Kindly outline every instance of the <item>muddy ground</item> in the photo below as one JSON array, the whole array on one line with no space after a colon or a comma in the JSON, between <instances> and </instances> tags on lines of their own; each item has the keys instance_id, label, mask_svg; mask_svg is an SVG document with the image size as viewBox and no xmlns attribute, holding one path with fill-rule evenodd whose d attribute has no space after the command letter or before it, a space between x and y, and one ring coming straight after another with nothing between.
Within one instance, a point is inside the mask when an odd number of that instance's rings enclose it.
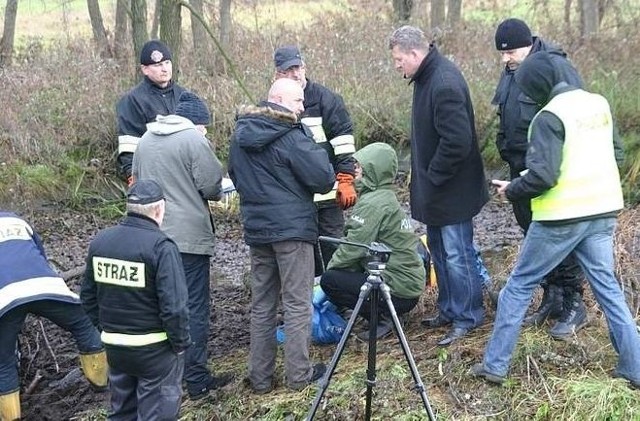
<instances>
[{"instance_id":1,"label":"muddy ground","mask_svg":"<svg viewBox=\"0 0 640 421\"><path fill-rule=\"evenodd\" d=\"M90 409L108 408L108 393L97 393L92 391L78 369L78 354L71 335L44 319L29 317L26 322L20 340L20 360L21 394L23 417L27 420L59 420L78 419L76 415ZM237 218L217 210L217 237L216 254L212 261L212 325L209 341L209 350L212 358L223 355L235 349L248 347L249 295L245 285L249 278L248 261L248 249L241 240L241 228ZM60 271L67 271L82 265L89 242L100 228L113 224L90 213L81 213L54 206L42 206L22 213L42 236L50 259ZM508 204L494 197L475 220L476 240L487 259L498 259L503 249L520 241L522 236L513 218ZM79 291L80 277L68 281L72 290ZM421 231L423 227L418 226L416 231Z\"/></svg>"}]
</instances>

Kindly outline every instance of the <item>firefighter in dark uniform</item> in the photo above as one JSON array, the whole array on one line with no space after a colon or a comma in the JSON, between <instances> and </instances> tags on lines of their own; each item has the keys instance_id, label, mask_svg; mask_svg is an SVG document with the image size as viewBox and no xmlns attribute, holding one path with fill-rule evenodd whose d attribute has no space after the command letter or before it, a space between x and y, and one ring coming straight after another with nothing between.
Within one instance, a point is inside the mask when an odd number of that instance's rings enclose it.
<instances>
[{"instance_id":1,"label":"firefighter in dark uniform","mask_svg":"<svg viewBox=\"0 0 640 421\"><path fill-rule=\"evenodd\" d=\"M157 115L173 115L180 95L185 89L172 81L172 69L171 52L165 44L157 40L151 40L144 44L140 57L140 67L144 78L138 85L121 97L116 106L118 143L117 170L130 186L132 181L131 172L133 156L139 140L146 131L146 124L155 121Z\"/></svg>"},{"instance_id":2,"label":"firefighter in dark uniform","mask_svg":"<svg viewBox=\"0 0 640 421\"><path fill-rule=\"evenodd\" d=\"M105 346L110 369L111 412L108 420L175 420L178 416L182 395L181 384L184 368L184 351L190 345L187 302L188 292L178 249L175 243L159 229L164 215L165 203L162 189L154 180L138 180L127 192L127 216L119 225L102 230L90 244L84 283L82 287L81 296L85 310L94 324L102 331L101 338Z\"/></svg>"},{"instance_id":3,"label":"firefighter in dark uniform","mask_svg":"<svg viewBox=\"0 0 640 421\"><path fill-rule=\"evenodd\" d=\"M355 162L352 156L355 150L352 122L349 114L341 97L324 86L306 78L306 68L298 47L294 46L283 46L275 50L274 61L276 70L275 79L286 78L298 81L304 89L304 112L300 120L312 131L315 142L326 150L336 175L336 184L331 192L322 195L316 194L314 198L318 211L319 236L343 237L344 219L342 210L353 206L358 198L354 186ZM321 275L336 249L334 244L320 243L315 256L315 276Z\"/></svg>"},{"instance_id":4,"label":"firefighter in dark uniform","mask_svg":"<svg viewBox=\"0 0 640 421\"><path fill-rule=\"evenodd\" d=\"M99 333L91 323L81 306L79 296L69 289L65 282L49 265L43 245L38 235L27 222L13 213L0 210L0 421L12 421L20 418L20 391L17 355L16 350L17 339L28 313L44 317L72 333L80 351L80 360L83 372L89 381L97 388L105 389L107 384L107 367L105 354Z\"/></svg>"}]
</instances>

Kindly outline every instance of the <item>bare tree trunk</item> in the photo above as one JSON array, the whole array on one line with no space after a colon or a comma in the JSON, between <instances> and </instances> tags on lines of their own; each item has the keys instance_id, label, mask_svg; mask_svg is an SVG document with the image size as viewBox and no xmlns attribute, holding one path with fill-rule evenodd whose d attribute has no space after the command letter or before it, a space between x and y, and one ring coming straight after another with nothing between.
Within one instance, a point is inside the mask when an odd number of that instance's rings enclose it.
<instances>
[{"instance_id":1,"label":"bare tree trunk","mask_svg":"<svg viewBox=\"0 0 640 421\"><path fill-rule=\"evenodd\" d=\"M146 23L147 21L147 13L146 0L131 0L131 13L132 35L134 50L134 57L139 57L143 45L148 39L148 35Z\"/></svg>"},{"instance_id":2,"label":"bare tree trunk","mask_svg":"<svg viewBox=\"0 0 640 421\"><path fill-rule=\"evenodd\" d=\"M177 82L179 78L180 70L180 58L182 34L181 29L181 7L180 0L163 0L160 18L160 37L168 46L172 53L173 75L173 80Z\"/></svg>"},{"instance_id":3,"label":"bare tree trunk","mask_svg":"<svg viewBox=\"0 0 640 421\"><path fill-rule=\"evenodd\" d=\"M581 38L587 38L597 34L598 30L599 23L598 14L598 0L581 0L581 24L582 22L581 31Z\"/></svg>"},{"instance_id":4,"label":"bare tree trunk","mask_svg":"<svg viewBox=\"0 0 640 421\"><path fill-rule=\"evenodd\" d=\"M459 23L462 17L462 0L448 0L447 22L450 27L456 27Z\"/></svg>"},{"instance_id":5,"label":"bare tree trunk","mask_svg":"<svg viewBox=\"0 0 640 421\"><path fill-rule=\"evenodd\" d=\"M219 13L220 17L219 28L219 39L221 47L224 51L228 51L231 41L231 31L232 27L231 8L232 0L219 0ZM225 60L221 56L216 62L216 67L219 72L222 73L226 72Z\"/></svg>"},{"instance_id":6,"label":"bare tree trunk","mask_svg":"<svg viewBox=\"0 0 640 421\"><path fill-rule=\"evenodd\" d=\"M213 64L212 55L210 52L209 44L207 41L207 34L204 27L200 21L192 16L191 21L192 39L193 43L194 55L197 67L207 68L211 68ZM203 0L189 0L195 12L199 14L204 19L204 13Z\"/></svg>"},{"instance_id":7,"label":"bare tree trunk","mask_svg":"<svg viewBox=\"0 0 640 421\"><path fill-rule=\"evenodd\" d=\"M116 58L121 58L126 57L126 53L129 31L129 14L130 0L117 0L116 5L115 25L114 36L114 54Z\"/></svg>"},{"instance_id":8,"label":"bare tree trunk","mask_svg":"<svg viewBox=\"0 0 640 421\"><path fill-rule=\"evenodd\" d=\"M154 10L153 15L152 26L150 36L151 39L157 39L158 37L159 25L160 15L162 8L162 1L164 0L155 0Z\"/></svg>"},{"instance_id":9,"label":"bare tree trunk","mask_svg":"<svg viewBox=\"0 0 640 421\"><path fill-rule=\"evenodd\" d=\"M397 20L400 22L406 21L410 19L413 7L413 0L393 0L393 4L394 14Z\"/></svg>"},{"instance_id":10,"label":"bare tree trunk","mask_svg":"<svg viewBox=\"0 0 640 421\"><path fill-rule=\"evenodd\" d=\"M98 0L87 0L88 9L94 40L98 47L102 57L111 57L112 55L102 17L99 5Z\"/></svg>"},{"instance_id":11,"label":"bare tree trunk","mask_svg":"<svg viewBox=\"0 0 640 421\"><path fill-rule=\"evenodd\" d=\"M445 24L445 0L431 0L431 29L439 28L442 29Z\"/></svg>"},{"instance_id":12,"label":"bare tree trunk","mask_svg":"<svg viewBox=\"0 0 640 421\"><path fill-rule=\"evenodd\" d=\"M4 26L2 38L0 41L0 67L7 67L11 65L12 61L16 24L17 12L17 7L18 5L17 0L7 0L5 11Z\"/></svg>"},{"instance_id":13,"label":"bare tree trunk","mask_svg":"<svg viewBox=\"0 0 640 421\"><path fill-rule=\"evenodd\" d=\"M564 30L566 35L568 39L570 39L571 31L571 12L572 0L565 0L564 7Z\"/></svg>"}]
</instances>

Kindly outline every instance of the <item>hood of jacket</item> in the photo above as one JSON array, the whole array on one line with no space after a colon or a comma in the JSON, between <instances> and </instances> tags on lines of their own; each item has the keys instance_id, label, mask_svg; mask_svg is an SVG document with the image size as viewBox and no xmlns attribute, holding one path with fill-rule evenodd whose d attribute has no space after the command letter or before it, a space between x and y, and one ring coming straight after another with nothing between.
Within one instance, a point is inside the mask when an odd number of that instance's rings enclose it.
<instances>
[{"instance_id":1,"label":"hood of jacket","mask_svg":"<svg viewBox=\"0 0 640 421\"><path fill-rule=\"evenodd\" d=\"M292 112L283 107L276 104L264 101L257 106L247 106L243 107L239 110L235 130L235 140L240 148L257 151L262 149L276 140L280 138L290 131L300 127L297 116Z\"/></svg>"},{"instance_id":2,"label":"hood of jacket","mask_svg":"<svg viewBox=\"0 0 640 421\"><path fill-rule=\"evenodd\" d=\"M168 135L189 129L194 129L195 125L188 119L177 115L166 115L168 116L158 115L155 121L147 124L147 130L155 135L164 136Z\"/></svg>"},{"instance_id":3,"label":"hood of jacket","mask_svg":"<svg viewBox=\"0 0 640 421\"><path fill-rule=\"evenodd\" d=\"M356 188L360 191L373 191L383 187L389 187L393 184L398 168L398 162L396 153L390 145L380 142L376 142L368 145L353 154L353 158L359 163L362 168L362 178L356 181Z\"/></svg>"},{"instance_id":4,"label":"hood of jacket","mask_svg":"<svg viewBox=\"0 0 640 421\"><path fill-rule=\"evenodd\" d=\"M554 64L549 53L545 51L540 51L530 55L522 62L515 74L515 81L524 93L538 104L542 106L548 102L553 88L562 81L558 70Z\"/></svg>"}]
</instances>

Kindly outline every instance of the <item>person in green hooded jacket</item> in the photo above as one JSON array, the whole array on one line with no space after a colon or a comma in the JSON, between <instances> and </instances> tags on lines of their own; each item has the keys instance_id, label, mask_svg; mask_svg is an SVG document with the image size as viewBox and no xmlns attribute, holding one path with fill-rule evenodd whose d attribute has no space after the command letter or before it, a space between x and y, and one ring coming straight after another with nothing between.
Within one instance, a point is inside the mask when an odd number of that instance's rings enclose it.
<instances>
[{"instance_id":1,"label":"person in green hooded jacket","mask_svg":"<svg viewBox=\"0 0 640 421\"><path fill-rule=\"evenodd\" d=\"M407 313L416 306L425 286L426 276L424 266L417 253L418 236L413 231L411 220L401 207L394 190L394 181L398 168L397 156L392 147L384 143L373 143L357 151L353 156L356 161L356 188L359 198L345 226L345 239L350 242L369 244L373 242L380 242L391 248L392 252L382 275L384 282L389 286L392 301L398 315ZM360 293L360 289L367 279L366 267L367 261L365 248L341 244L331 258L327 270L322 276L320 285L331 301L339 308L354 308ZM383 337L392 331L392 322L389 310L381 294L380 296L377 338ZM370 320L370 306L366 303L361 307L360 316ZM359 335L360 339L368 340L368 330Z\"/></svg>"}]
</instances>

